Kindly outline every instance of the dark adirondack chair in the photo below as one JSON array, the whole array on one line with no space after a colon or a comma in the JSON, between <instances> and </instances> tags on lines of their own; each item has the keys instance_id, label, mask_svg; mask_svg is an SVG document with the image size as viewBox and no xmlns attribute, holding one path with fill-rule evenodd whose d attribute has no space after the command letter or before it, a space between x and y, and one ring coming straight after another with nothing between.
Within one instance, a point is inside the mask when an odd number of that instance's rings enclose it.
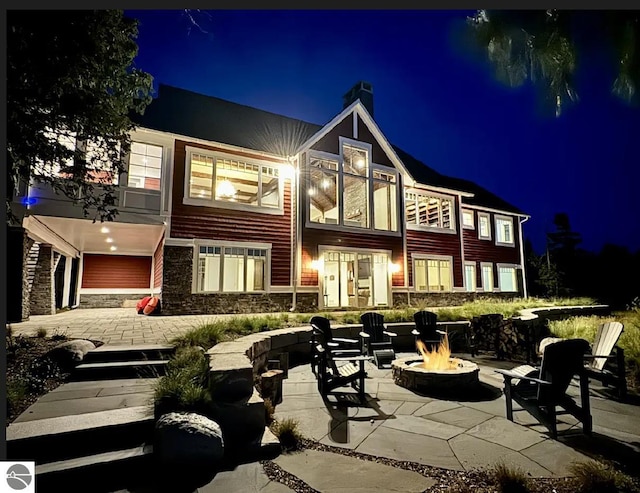
<instances>
[{"instance_id":1,"label":"dark adirondack chair","mask_svg":"<svg viewBox=\"0 0 640 493\"><path fill-rule=\"evenodd\" d=\"M550 430L553 438L557 438L557 418L558 414L570 414L581 422L584 434L592 434L592 419L589 400L588 378L584 365L584 354L590 351L588 342L583 339L566 339L547 345L544 350L540 367L522 365L511 370L494 370L504 376L504 389L506 401L506 417L513 422L513 400ZM580 405L566 392L574 376L578 376L580 383ZM556 411L557 406L563 409L560 413Z\"/></svg>"},{"instance_id":2,"label":"dark adirondack chair","mask_svg":"<svg viewBox=\"0 0 640 493\"><path fill-rule=\"evenodd\" d=\"M367 355L373 357L377 367L380 368L385 364L391 363L395 358L395 353L392 340L397 334L386 330L384 323L384 316L376 312L366 312L360 316L363 330L360 333L362 348L362 352Z\"/></svg>"},{"instance_id":3,"label":"dark adirondack chair","mask_svg":"<svg viewBox=\"0 0 640 493\"><path fill-rule=\"evenodd\" d=\"M311 369L315 375L318 364L319 356L316 350L319 344L326 347L328 351L332 351L337 356L352 354L357 355L361 354L360 340L354 339L332 337L333 335L329 319L319 316L313 316L310 321L312 330L311 339Z\"/></svg>"},{"instance_id":4,"label":"dark adirondack chair","mask_svg":"<svg viewBox=\"0 0 640 493\"><path fill-rule=\"evenodd\" d=\"M326 344L320 343L314 348L318 356L317 383L319 392L325 400L331 392L339 387L350 386L356 390L360 403L365 403L365 386L366 374L365 363L373 358L361 354L345 355L337 356Z\"/></svg>"},{"instance_id":5,"label":"dark adirondack chair","mask_svg":"<svg viewBox=\"0 0 640 493\"><path fill-rule=\"evenodd\" d=\"M616 345L624 329L623 323L617 322L607 322L599 326L590 353L585 356L587 374L590 378L600 381L606 386L611 384L617 391L619 398L625 398L627 389L625 370L624 350Z\"/></svg>"},{"instance_id":6,"label":"dark adirondack chair","mask_svg":"<svg viewBox=\"0 0 640 493\"><path fill-rule=\"evenodd\" d=\"M447 332L437 329L437 314L433 312L421 310L416 312L414 315L415 329L412 330L415 340L416 351L419 353L417 346L417 342L420 341L425 344L427 350L432 351L436 349L442 341Z\"/></svg>"}]
</instances>

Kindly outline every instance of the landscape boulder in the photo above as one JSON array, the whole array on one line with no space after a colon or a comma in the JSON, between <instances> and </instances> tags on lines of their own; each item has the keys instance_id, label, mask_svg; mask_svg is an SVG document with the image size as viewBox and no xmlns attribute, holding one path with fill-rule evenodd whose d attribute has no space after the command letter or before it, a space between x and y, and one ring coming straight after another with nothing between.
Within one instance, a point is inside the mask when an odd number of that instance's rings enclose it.
<instances>
[{"instance_id":1,"label":"landscape boulder","mask_svg":"<svg viewBox=\"0 0 640 493\"><path fill-rule=\"evenodd\" d=\"M161 465L175 465L208 467L215 466L224 456L224 445L221 428L216 422L200 414L185 412L171 412L160 417L156 423L154 437L154 454Z\"/></svg>"},{"instance_id":2,"label":"landscape boulder","mask_svg":"<svg viewBox=\"0 0 640 493\"><path fill-rule=\"evenodd\" d=\"M96 348L95 344L88 340L78 339L61 343L50 350L47 355L50 359L56 362L63 368L72 368L82 362L87 352Z\"/></svg>"}]
</instances>

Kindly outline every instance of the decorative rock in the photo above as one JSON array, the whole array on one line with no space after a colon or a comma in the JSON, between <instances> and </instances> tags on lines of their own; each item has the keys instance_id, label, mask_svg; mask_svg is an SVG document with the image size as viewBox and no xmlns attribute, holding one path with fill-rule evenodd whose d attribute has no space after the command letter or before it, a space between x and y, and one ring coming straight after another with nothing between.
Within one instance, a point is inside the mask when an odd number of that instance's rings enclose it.
<instances>
[{"instance_id":1,"label":"decorative rock","mask_svg":"<svg viewBox=\"0 0 640 493\"><path fill-rule=\"evenodd\" d=\"M173 413L164 414L156 423L154 438L154 454L161 464L166 464L212 466L222 459L224 452L224 445L221 428L216 422L204 416L193 413Z\"/></svg>"},{"instance_id":2,"label":"decorative rock","mask_svg":"<svg viewBox=\"0 0 640 493\"><path fill-rule=\"evenodd\" d=\"M81 339L77 339L61 343L49 351L46 356L55 361L63 367L70 368L78 364L83 360L85 355L91 350L95 349L97 347L90 341Z\"/></svg>"}]
</instances>

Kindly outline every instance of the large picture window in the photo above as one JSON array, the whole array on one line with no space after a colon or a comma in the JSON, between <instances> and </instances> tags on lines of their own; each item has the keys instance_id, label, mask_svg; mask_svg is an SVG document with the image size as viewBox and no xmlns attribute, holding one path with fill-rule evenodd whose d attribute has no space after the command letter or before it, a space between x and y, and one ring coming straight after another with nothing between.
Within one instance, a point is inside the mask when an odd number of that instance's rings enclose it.
<instances>
[{"instance_id":1,"label":"large picture window","mask_svg":"<svg viewBox=\"0 0 640 493\"><path fill-rule=\"evenodd\" d=\"M424 257L426 258L414 258L414 284L416 291L444 292L448 292L452 291L452 259L432 258Z\"/></svg>"},{"instance_id":2,"label":"large picture window","mask_svg":"<svg viewBox=\"0 0 640 493\"><path fill-rule=\"evenodd\" d=\"M318 152L310 153L309 164L307 194L309 202L309 222L320 224L332 224L349 227L394 232L398 231L397 174L394 169L373 165L370 158L370 145L342 141L341 157Z\"/></svg>"},{"instance_id":3,"label":"large picture window","mask_svg":"<svg viewBox=\"0 0 640 493\"><path fill-rule=\"evenodd\" d=\"M279 167L255 162L244 161L220 155L215 155L199 149L191 149L187 154L187 162L189 171L188 198L192 199L215 202L217 205L226 203L242 206L271 209L282 209L282 197Z\"/></svg>"},{"instance_id":4,"label":"large picture window","mask_svg":"<svg viewBox=\"0 0 640 493\"><path fill-rule=\"evenodd\" d=\"M442 230L455 231L455 222L453 218L453 201L451 198L441 197L415 191L405 191L405 217L408 226L424 228L432 228Z\"/></svg>"},{"instance_id":5,"label":"large picture window","mask_svg":"<svg viewBox=\"0 0 640 493\"><path fill-rule=\"evenodd\" d=\"M197 291L202 292L247 292L262 291L266 290L267 258L268 250L263 248L253 248L222 246L203 246L198 246L198 254Z\"/></svg>"}]
</instances>

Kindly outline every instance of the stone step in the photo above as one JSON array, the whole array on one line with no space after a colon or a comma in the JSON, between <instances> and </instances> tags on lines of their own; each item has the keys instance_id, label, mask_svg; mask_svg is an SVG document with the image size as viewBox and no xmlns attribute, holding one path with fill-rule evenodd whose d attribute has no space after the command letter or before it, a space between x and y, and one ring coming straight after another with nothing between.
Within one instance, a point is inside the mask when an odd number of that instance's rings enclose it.
<instances>
[{"instance_id":1,"label":"stone step","mask_svg":"<svg viewBox=\"0 0 640 493\"><path fill-rule=\"evenodd\" d=\"M119 449L97 454L81 456L59 461L36 465L36 483L38 491L63 491L70 493L91 491L95 493L110 492L123 488L128 488L135 478L149 477L149 473L153 466L153 447L145 444L126 449Z\"/></svg>"},{"instance_id":2,"label":"stone step","mask_svg":"<svg viewBox=\"0 0 640 493\"><path fill-rule=\"evenodd\" d=\"M149 360L147 361L125 361L90 363L84 363L76 366L71 376L71 380L75 381L90 380L118 379L125 378L156 378L165 374L166 366L169 360Z\"/></svg>"},{"instance_id":3,"label":"stone step","mask_svg":"<svg viewBox=\"0 0 640 493\"><path fill-rule=\"evenodd\" d=\"M144 344L128 346L110 344L106 344L88 352L83 359L83 363L93 363L127 361L156 360L162 360L169 359L175 352L175 347L170 345L148 344Z\"/></svg>"},{"instance_id":4,"label":"stone step","mask_svg":"<svg viewBox=\"0 0 640 493\"><path fill-rule=\"evenodd\" d=\"M153 409L149 405L126 408L11 423L7 429L7 455L10 460L35 461L40 464L71 459L75 457L97 454L113 450L131 448L151 439L154 426Z\"/></svg>"}]
</instances>

